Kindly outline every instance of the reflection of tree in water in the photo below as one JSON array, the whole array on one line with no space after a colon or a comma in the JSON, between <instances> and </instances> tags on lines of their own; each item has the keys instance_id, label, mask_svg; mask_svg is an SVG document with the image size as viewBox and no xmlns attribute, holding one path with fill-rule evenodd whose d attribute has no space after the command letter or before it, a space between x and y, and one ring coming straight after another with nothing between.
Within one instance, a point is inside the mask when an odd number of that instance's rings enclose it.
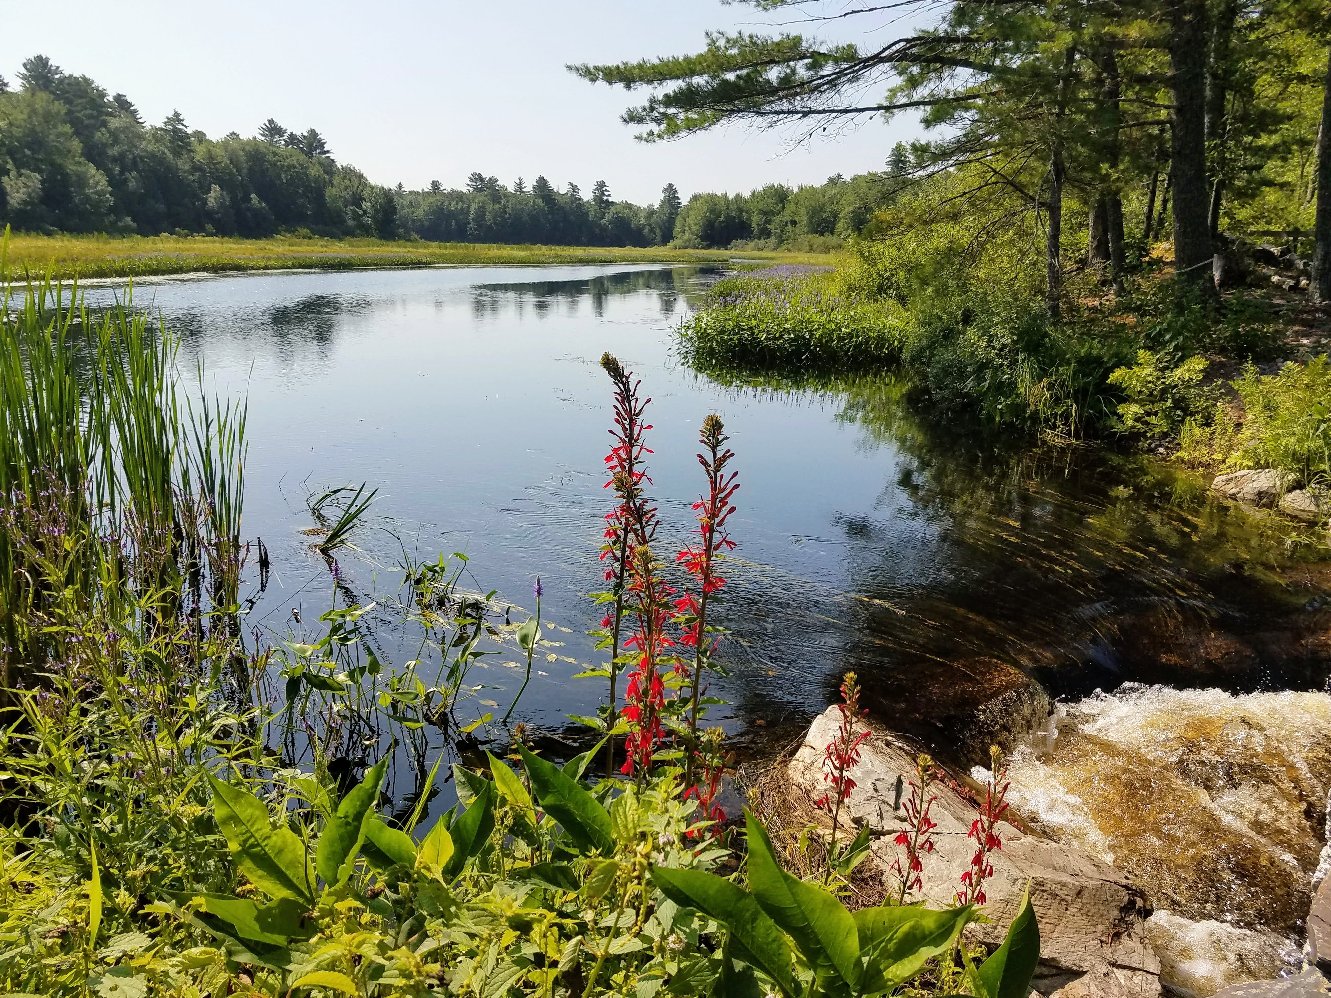
<instances>
[{"instance_id":1,"label":"reflection of tree in water","mask_svg":"<svg viewBox=\"0 0 1331 998\"><path fill-rule=\"evenodd\" d=\"M1140 462L1093 448L1057 448L998 438L974 426L929 424L912 409L899 382L880 377L819 384L779 383L741 393L836 401L840 419L864 430L864 446L890 460L893 473L872 508L837 515L834 543L848 582L843 593L804 579L772 580L770 568L751 592L743 583L727 616L736 628L733 656L745 679L726 686L741 716L751 719L818 709L835 698L839 676L852 668L861 675L869 705L889 725L920 736L940 750L955 744L958 728L971 722L976 704L1007 692L1023 696L1033 674L1056 693L1079 693L1132 680L1230 686L1305 681L1306 665L1251 661L1252 669L1216 674L1236 657L1198 655L1181 665L1161 651L1160 640L1186 652L1202 633L1221 643L1292 612L1290 594L1274 583L1275 571L1288 560L1281 531L1219 505L1201 489ZM749 647L783 648L790 661L742 663ZM1156 641L1163 622L1173 631Z\"/></svg>"},{"instance_id":2,"label":"reflection of tree in water","mask_svg":"<svg viewBox=\"0 0 1331 998\"><path fill-rule=\"evenodd\" d=\"M523 283L483 284L472 287L472 312L476 318L492 317L508 306L521 310L526 303L532 303L538 317L545 317L560 305L568 315L576 314L583 301L589 301L594 315L598 318L604 317L607 304L612 298L645 292L654 292L660 295L661 311L664 316L674 315L681 300L689 300L701 293L703 278L716 272L714 268L677 266L617 272L586 277L538 281Z\"/></svg>"},{"instance_id":3,"label":"reflection of tree in water","mask_svg":"<svg viewBox=\"0 0 1331 998\"><path fill-rule=\"evenodd\" d=\"M351 296L327 294L313 294L293 301L280 303L267 309L266 316L268 328L280 336L306 339L322 347L331 345L338 320L349 314L366 311L374 305L370 299Z\"/></svg>"},{"instance_id":4,"label":"reflection of tree in water","mask_svg":"<svg viewBox=\"0 0 1331 998\"><path fill-rule=\"evenodd\" d=\"M1122 631L1176 622L1181 633L1250 630L1291 609L1288 595L1274 585L1274 571L1288 561L1278 533L1246 516L1223 508L1202 490L1145 463L1092 448L1031 447L990 439L972 427L930 428L914 417L898 386L870 381L848 387L843 417L899 453L899 474L894 488L910 501L907 517L928 527L931 538L927 559L912 558L901 542L903 532L886 522L844 518L854 590L860 594L846 665L877 676L878 709L922 710L1020 683L1011 666L1038 676L1058 692L1081 693L1127 680L1246 685L1259 681L1257 675L1215 675L1201 652L1190 676L1149 655L1132 657L1141 640L1122 641Z\"/></svg>"}]
</instances>

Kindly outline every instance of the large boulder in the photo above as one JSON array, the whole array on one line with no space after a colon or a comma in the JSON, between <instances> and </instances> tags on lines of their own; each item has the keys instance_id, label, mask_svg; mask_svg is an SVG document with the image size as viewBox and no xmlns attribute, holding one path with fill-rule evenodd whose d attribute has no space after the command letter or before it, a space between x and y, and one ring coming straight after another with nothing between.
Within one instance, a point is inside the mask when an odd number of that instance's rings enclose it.
<instances>
[{"instance_id":1,"label":"large boulder","mask_svg":"<svg viewBox=\"0 0 1331 998\"><path fill-rule=\"evenodd\" d=\"M1085 993L1155 998L1161 994L1160 964L1141 927L1151 908L1142 894L1112 867L1081 852L1008 825L1003 828L1003 848L992 856L994 875L986 885L988 922L970 927L975 942L996 946L1004 936L1028 883L1042 938L1041 962L1035 986L1044 995L1072 985L1100 988ZM890 871L899 852L893 837L907 826L901 804L916 770L916 752L887 733L873 727L851 776L857 783L843 807L843 816L878 833L871 852L882 869ZM923 894L934 905L950 905L976 845L967 835L978 812L968 778L955 773L931 786L936 851L924 858ZM792 792L816 797L826 792L823 752L838 730L839 714L834 707L818 717L789 765Z\"/></svg>"},{"instance_id":2,"label":"large boulder","mask_svg":"<svg viewBox=\"0 0 1331 998\"><path fill-rule=\"evenodd\" d=\"M1274 469L1257 469L1240 471L1218 475L1212 485L1213 490L1231 499L1259 507L1274 508L1280 500L1296 483L1290 474Z\"/></svg>"}]
</instances>

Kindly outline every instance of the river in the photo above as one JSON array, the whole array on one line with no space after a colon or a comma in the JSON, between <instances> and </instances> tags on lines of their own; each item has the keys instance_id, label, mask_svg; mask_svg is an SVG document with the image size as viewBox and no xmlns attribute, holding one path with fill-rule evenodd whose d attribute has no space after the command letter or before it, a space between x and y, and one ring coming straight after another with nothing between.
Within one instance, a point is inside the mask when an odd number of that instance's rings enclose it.
<instances>
[{"instance_id":1,"label":"river","mask_svg":"<svg viewBox=\"0 0 1331 998\"><path fill-rule=\"evenodd\" d=\"M719 714L738 749L751 757L777 751L833 700L842 673L857 671L875 717L955 763L969 766L1026 711L1042 718L1049 694L1064 701L1060 723L1073 742L1059 763L1027 747L1017 759L1036 818L1094 851L1124 854L1126 829L1088 812L1108 783L1093 758L1112 758L1120 787L1131 787L1143 737L1130 733L1180 689L1211 689L1226 736L1283 701L1230 708L1227 695L1325 689L1331 656L1326 548L1290 540L1288 525L1223 505L1191 478L1093 448L1037 447L922 421L889 378L810 388L719 383L690 370L675 357L673 331L714 274L680 266L470 268L224 276L141 281L133 298L182 335L181 370L204 366L207 390L249 398L245 533L266 543L273 569L246 622L262 644L311 639L334 596L328 565L311 550L309 495L363 481L381 491L338 566L351 593L395 590L404 554L466 553L465 586L525 609L541 576L545 643L514 720L575 745L567 714L593 712L604 682L572 677L600 657L587 635L601 616L585 595L603 586L597 554L610 495L603 487L611 388L597 361L608 350L640 377L651 404L650 476L669 544L684 541L702 482L694 455L700 420L711 411L724 419L741 481L721 620L732 632L720 647ZM509 647L472 673L480 687L460 710L469 717L503 713L523 676L519 656ZM1174 885L1187 917L1256 925L1263 910L1224 910ZM1331 775L1318 743L1318 770L1286 795L1291 815L1313 808ZM1310 811L1304 822L1290 911L1297 909L1303 867L1315 858L1320 817ZM409 657L410 644L385 617L377 639L386 657ZM1262 748L1268 757L1300 745L1294 736ZM118 293L105 286L88 291L93 305ZM479 731L502 741L505 733L493 722ZM1177 723L1197 723L1195 700Z\"/></svg>"}]
</instances>

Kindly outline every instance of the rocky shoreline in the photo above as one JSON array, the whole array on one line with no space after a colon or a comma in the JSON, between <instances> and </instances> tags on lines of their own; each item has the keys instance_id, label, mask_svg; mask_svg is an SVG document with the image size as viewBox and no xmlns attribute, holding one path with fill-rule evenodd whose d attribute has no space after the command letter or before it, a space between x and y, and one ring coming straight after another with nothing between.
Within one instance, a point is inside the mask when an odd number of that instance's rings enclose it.
<instances>
[{"instance_id":1,"label":"rocky shoreline","mask_svg":"<svg viewBox=\"0 0 1331 998\"><path fill-rule=\"evenodd\" d=\"M1041 832L1032 816L1014 814L1004 830L1002 850L993 855L994 874L987 884L989 922L971 928L975 943L995 946L1001 939L1028 884L1041 929L1043 951L1032 994L1047 998L1159 998L1164 995L1198 998L1210 994L1232 998L1290 998L1331 993L1324 971L1331 971L1331 879L1322 879L1306 920L1308 945L1282 969L1270 967L1269 946L1247 959L1244 946L1263 935L1280 942L1278 935L1206 922L1211 939L1224 951L1211 961L1222 966L1219 988L1198 989L1196 972L1189 976L1187 947L1180 956L1179 928L1199 925L1155 910L1148 892L1123 871L1069 842ZM902 804L916 770L917 748L872 723L860 760L852 773L856 784L843 808L842 823L871 832L870 861L887 880L899 850L893 839L907 826ZM930 905L949 905L974 847L967 834L978 812L974 781L965 772L939 770L940 778L933 786L936 851L923 857L922 894ZM816 718L797 751L780 763L780 790L802 805L824 793L824 748L835 733L839 717L835 707ZM1331 864L1325 851L1319 875ZM1271 975L1274 980L1252 982L1257 975Z\"/></svg>"}]
</instances>

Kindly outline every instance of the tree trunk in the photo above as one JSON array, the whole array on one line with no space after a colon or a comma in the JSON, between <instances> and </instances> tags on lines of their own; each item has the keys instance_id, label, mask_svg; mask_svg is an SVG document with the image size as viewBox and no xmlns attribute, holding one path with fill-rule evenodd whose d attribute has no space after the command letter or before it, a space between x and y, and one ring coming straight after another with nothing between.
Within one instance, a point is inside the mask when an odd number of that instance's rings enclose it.
<instances>
[{"instance_id":1,"label":"tree trunk","mask_svg":"<svg viewBox=\"0 0 1331 998\"><path fill-rule=\"evenodd\" d=\"M1176 277L1183 285L1210 294L1215 290L1212 278L1212 243L1210 230L1206 147L1206 121L1207 11L1206 0L1169 0L1171 27L1170 39L1171 85L1173 99L1171 147L1171 164L1173 195L1173 227Z\"/></svg>"},{"instance_id":2,"label":"tree trunk","mask_svg":"<svg viewBox=\"0 0 1331 998\"><path fill-rule=\"evenodd\" d=\"M1089 223L1087 262L1090 266L1102 265L1109 262L1110 257L1109 234L1109 218L1108 197L1103 195L1096 200L1091 209Z\"/></svg>"},{"instance_id":3,"label":"tree trunk","mask_svg":"<svg viewBox=\"0 0 1331 998\"><path fill-rule=\"evenodd\" d=\"M1160 202L1160 208L1157 218L1155 228L1157 236L1165 231L1166 221L1169 217L1170 200L1173 188L1172 177L1172 170L1166 173L1164 189Z\"/></svg>"},{"instance_id":4,"label":"tree trunk","mask_svg":"<svg viewBox=\"0 0 1331 998\"><path fill-rule=\"evenodd\" d=\"M1059 82L1052 141L1050 173L1050 189L1046 243L1047 275L1046 312L1051 321L1058 321L1061 316L1062 271L1061 264L1061 236L1063 197L1063 187L1065 168L1062 130L1072 72L1076 55L1075 47L1070 45L1066 52L1063 69Z\"/></svg>"},{"instance_id":5,"label":"tree trunk","mask_svg":"<svg viewBox=\"0 0 1331 998\"><path fill-rule=\"evenodd\" d=\"M1121 294L1124 290L1125 250L1125 230L1122 197L1116 192L1107 197L1107 229L1112 280L1115 291Z\"/></svg>"},{"instance_id":6,"label":"tree trunk","mask_svg":"<svg viewBox=\"0 0 1331 998\"><path fill-rule=\"evenodd\" d=\"M1208 226L1213 241L1218 236L1221 205L1225 184L1225 173L1228 127L1226 107L1231 87L1231 41L1239 6L1237 0L1226 0L1219 7L1210 26L1207 49L1205 128L1205 139L1212 158L1209 165L1210 195L1208 214Z\"/></svg>"},{"instance_id":7,"label":"tree trunk","mask_svg":"<svg viewBox=\"0 0 1331 998\"><path fill-rule=\"evenodd\" d=\"M1155 213L1159 181L1159 170L1152 172L1149 188L1144 222L1143 239L1147 252L1149 252L1155 219Z\"/></svg>"},{"instance_id":8,"label":"tree trunk","mask_svg":"<svg viewBox=\"0 0 1331 998\"><path fill-rule=\"evenodd\" d=\"M1317 148L1317 199L1314 228L1315 248L1310 289L1315 300L1319 302L1331 302L1331 50L1329 50L1327 71L1324 87L1324 96Z\"/></svg>"},{"instance_id":9,"label":"tree trunk","mask_svg":"<svg viewBox=\"0 0 1331 998\"><path fill-rule=\"evenodd\" d=\"M1056 321L1061 317L1061 288L1062 282L1061 253L1062 195L1064 172L1062 150L1056 145L1050 168L1050 188L1046 245L1047 265L1046 313L1051 320Z\"/></svg>"}]
</instances>

